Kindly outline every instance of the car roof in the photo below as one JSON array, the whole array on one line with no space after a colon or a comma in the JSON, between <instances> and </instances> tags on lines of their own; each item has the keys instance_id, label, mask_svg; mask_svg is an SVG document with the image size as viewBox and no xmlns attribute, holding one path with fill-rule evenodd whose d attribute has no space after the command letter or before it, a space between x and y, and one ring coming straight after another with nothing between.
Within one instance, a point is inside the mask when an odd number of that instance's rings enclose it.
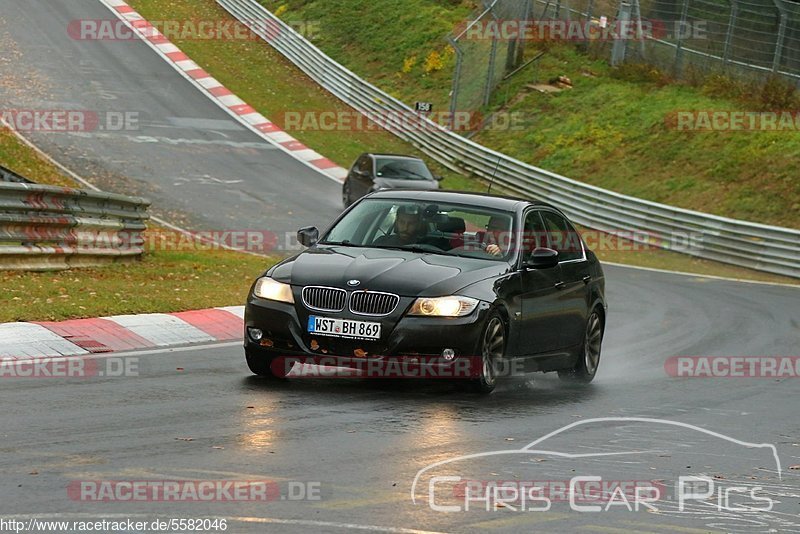
<instances>
[{"instance_id":1,"label":"car roof","mask_svg":"<svg viewBox=\"0 0 800 534\"><path fill-rule=\"evenodd\" d=\"M437 202L448 202L466 204L501 210L515 211L523 205L537 205L545 207L554 207L549 204L539 201L526 199L518 197L459 191L435 190L391 189L385 189L371 194L368 198L375 198Z\"/></svg>"}]
</instances>

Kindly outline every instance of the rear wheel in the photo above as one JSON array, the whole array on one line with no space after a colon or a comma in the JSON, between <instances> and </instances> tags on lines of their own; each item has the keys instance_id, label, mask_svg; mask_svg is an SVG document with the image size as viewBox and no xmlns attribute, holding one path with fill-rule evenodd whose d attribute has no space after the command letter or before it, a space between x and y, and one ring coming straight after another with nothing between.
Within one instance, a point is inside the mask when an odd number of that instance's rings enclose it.
<instances>
[{"instance_id":1,"label":"rear wheel","mask_svg":"<svg viewBox=\"0 0 800 534\"><path fill-rule=\"evenodd\" d=\"M482 393L489 393L495 389L500 369L501 362L505 355L506 339L506 330L502 319L497 312L492 312L488 319L482 336L480 345L481 367L479 376L472 381L472 388L476 391Z\"/></svg>"},{"instance_id":2,"label":"rear wheel","mask_svg":"<svg viewBox=\"0 0 800 534\"><path fill-rule=\"evenodd\" d=\"M558 371L559 377L563 380L569 382L586 384L591 382L595 376L599 365L603 333L603 325L602 320L598 311L594 310L590 315L587 322L584 342L580 357L573 368L565 370Z\"/></svg>"}]
</instances>

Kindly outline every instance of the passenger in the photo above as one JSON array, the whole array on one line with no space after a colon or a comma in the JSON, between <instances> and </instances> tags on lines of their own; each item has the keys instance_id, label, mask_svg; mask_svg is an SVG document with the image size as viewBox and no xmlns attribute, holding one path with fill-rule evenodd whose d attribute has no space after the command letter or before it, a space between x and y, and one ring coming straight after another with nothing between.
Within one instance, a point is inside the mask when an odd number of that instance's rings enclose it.
<instances>
[{"instance_id":1,"label":"passenger","mask_svg":"<svg viewBox=\"0 0 800 534\"><path fill-rule=\"evenodd\" d=\"M506 217L494 216L490 218L483 237L482 246L485 252L493 256L501 256L506 253L510 242L510 232L509 221Z\"/></svg>"}]
</instances>

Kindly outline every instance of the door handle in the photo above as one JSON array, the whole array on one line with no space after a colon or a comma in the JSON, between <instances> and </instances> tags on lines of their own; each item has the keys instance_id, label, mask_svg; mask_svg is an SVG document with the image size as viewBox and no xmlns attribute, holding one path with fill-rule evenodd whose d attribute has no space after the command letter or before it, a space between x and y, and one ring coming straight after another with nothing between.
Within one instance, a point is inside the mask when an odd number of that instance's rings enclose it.
<instances>
[{"instance_id":1,"label":"door handle","mask_svg":"<svg viewBox=\"0 0 800 534\"><path fill-rule=\"evenodd\" d=\"M588 284L591 280L591 276L589 275L587 275L583 277L582 280L585 284Z\"/></svg>"},{"instance_id":2,"label":"door handle","mask_svg":"<svg viewBox=\"0 0 800 534\"><path fill-rule=\"evenodd\" d=\"M555 283L554 287L560 290L565 288L566 286L566 284L562 281L558 281L560 282Z\"/></svg>"}]
</instances>

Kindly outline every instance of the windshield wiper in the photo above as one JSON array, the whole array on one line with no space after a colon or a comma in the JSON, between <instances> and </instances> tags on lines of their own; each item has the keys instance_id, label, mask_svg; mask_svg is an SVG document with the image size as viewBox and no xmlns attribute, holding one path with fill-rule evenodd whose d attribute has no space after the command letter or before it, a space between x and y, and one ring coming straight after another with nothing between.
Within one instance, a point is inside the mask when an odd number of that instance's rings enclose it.
<instances>
[{"instance_id":1,"label":"windshield wiper","mask_svg":"<svg viewBox=\"0 0 800 534\"><path fill-rule=\"evenodd\" d=\"M433 178L427 177L419 173L409 170L405 170L403 171L406 175L407 174L421 178L425 180L430 180Z\"/></svg>"},{"instance_id":2,"label":"windshield wiper","mask_svg":"<svg viewBox=\"0 0 800 534\"><path fill-rule=\"evenodd\" d=\"M350 242L349 240L345 240L338 242L332 241L328 241L320 242L319 244L323 245L340 246L353 247L362 246Z\"/></svg>"},{"instance_id":3,"label":"windshield wiper","mask_svg":"<svg viewBox=\"0 0 800 534\"><path fill-rule=\"evenodd\" d=\"M442 255L450 255L445 251L431 245L392 245L394 246L386 245L371 245L370 248L408 251L422 253L428 253ZM433 250L427 247L437 248L437 250Z\"/></svg>"}]
</instances>

